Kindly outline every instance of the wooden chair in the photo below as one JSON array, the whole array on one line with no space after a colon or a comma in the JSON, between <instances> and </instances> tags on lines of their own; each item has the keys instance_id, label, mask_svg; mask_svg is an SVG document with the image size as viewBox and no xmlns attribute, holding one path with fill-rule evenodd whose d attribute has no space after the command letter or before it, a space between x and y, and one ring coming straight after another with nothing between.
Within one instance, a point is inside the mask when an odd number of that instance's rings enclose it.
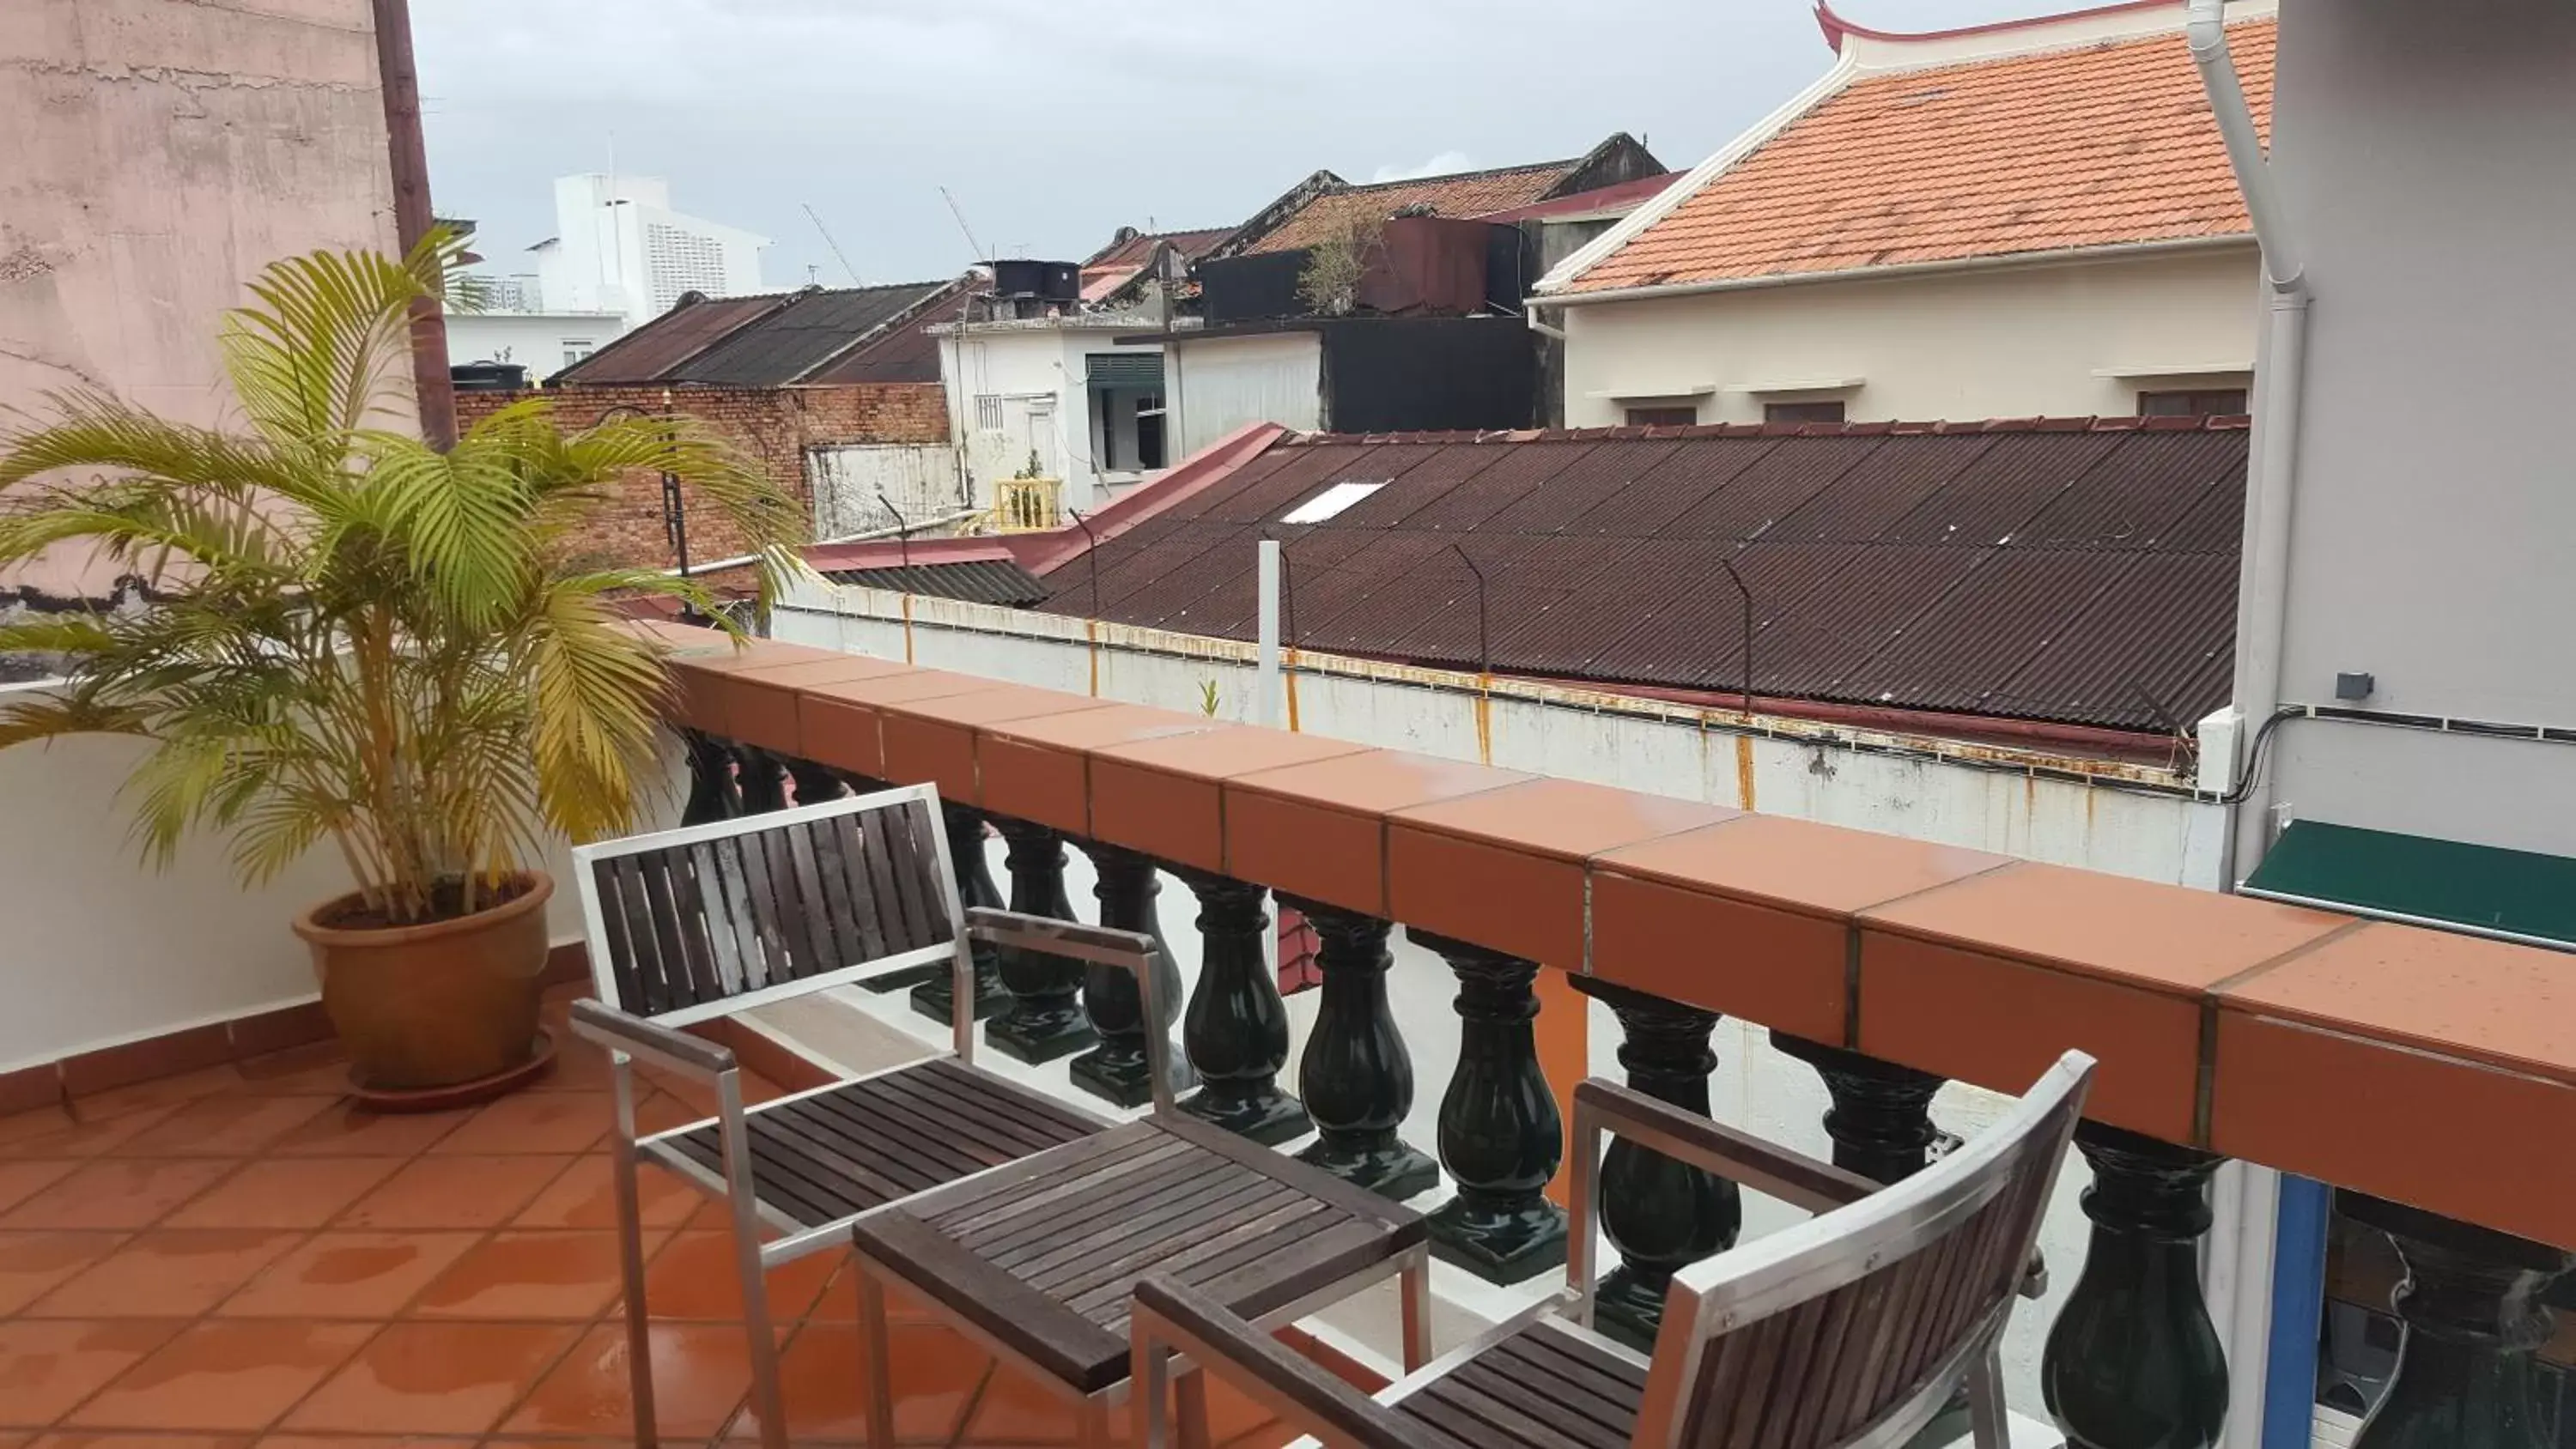
<instances>
[{"instance_id":1,"label":"wooden chair","mask_svg":"<svg viewBox=\"0 0 2576 1449\"><path fill-rule=\"evenodd\" d=\"M2016 1297L2033 1294L2032 1245L2090 1082L2092 1059L2069 1051L1998 1124L1915 1176L1885 1188L1608 1083L1589 1079L1575 1090L1577 1149L1567 1291L1369 1397L1280 1346L1199 1289L1159 1276L1140 1282L1130 1319L1147 1449L1165 1442L1158 1396L1174 1351L1238 1384L1296 1428L1331 1444L1377 1449L1495 1449L1508 1444L1580 1449L1878 1449L1903 1444L1930 1422L1964 1380L1978 1449L2005 1449L2008 1438L1997 1348ZM1805 1223L1686 1268L1673 1279L1651 1360L1591 1332L1593 1183L1605 1130L1820 1214Z\"/></svg>"},{"instance_id":2,"label":"wooden chair","mask_svg":"<svg viewBox=\"0 0 2576 1449\"><path fill-rule=\"evenodd\" d=\"M1080 1449L1100 1449L1111 1439L1109 1412L1129 1395L1128 1310L1137 1281L1148 1272L1165 1275L1251 1332L1275 1328L1391 1276L1398 1280L1405 1364L1416 1369L1429 1359L1429 1249L1421 1215L1324 1171L1174 1110L1165 1034L1146 1034L1154 1104L1144 1118L857 1220L850 1229L862 1275L862 1315L882 1323L884 1283L899 1281L956 1328L1076 1406ZM1204 1380L1193 1371L1177 1384L1184 1442L1196 1449L1208 1445ZM871 1401L870 1449L894 1449L891 1402L881 1394ZM887 1382L886 1339L880 1332L869 1338L872 1383ZM1138 971L1144 1020L1161 1021L1150 972ZM1152 1415L1160 1423L1165 1379L1157 1377Z\"/></svg>"},{"instance_id":3,"label":"wooden chair","mask_svg":"<svg viewBox=\"0 0 2576 1449\"><path fill-rule=\"evenodd\" d=\"M1112 1124L976 1067L972 943L997 940L1151 975L1154 945L1145 936L981 909L963 912L934 791L925 785L582 847L574 852L597 1000L575 1003L572 1029L610 1051L615 1115L614 1168L637 1445L656 1443L636 1163L653 1161L727 1203L734 1230L752 1378L765 1449L786 1449L777 1360L764 1282L770 1268L846 1245L848 1224L896 1202L1104 1132ZM945 960L955 986L953 1052L755 1105L745 1105L734 1053L681 1028L761 1005ZM639 1138L636 1126L635 1060L699 1081L713 1092L716 1116Z\"/></svg>"}]
</instances>

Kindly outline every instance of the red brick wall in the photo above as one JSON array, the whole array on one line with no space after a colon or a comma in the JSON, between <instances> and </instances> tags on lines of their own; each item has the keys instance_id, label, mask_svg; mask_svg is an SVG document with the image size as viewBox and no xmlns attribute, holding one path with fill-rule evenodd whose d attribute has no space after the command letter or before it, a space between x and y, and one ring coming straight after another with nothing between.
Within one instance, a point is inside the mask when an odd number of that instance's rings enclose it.
<instances>
[{"instance_id":1,"label":"red brick wall","mask_svg":"<svg viewBox=\"0 0 2576 1449\"><path fill-rule=\"evenodd\" d=\"M805 466L805 450L818 445L864 443L943 443L949 438L944 390L938 383L886 383L753 389L630 387L566 388L543 393L524 391L465 391L458 393L459 427L468 428L501 407L534 395L549 398L559 427L580 430L622 406L659 416L666 405L731 443L812 516L812 490ZM595 554L598 561L634 566L673 567L677 561L665 537L659 477L640 473L627 476L600 526ZM738 556L745 548L715 511L691 498L687 502L688 546L693 563Z\"/></svg>"}]
</instances>

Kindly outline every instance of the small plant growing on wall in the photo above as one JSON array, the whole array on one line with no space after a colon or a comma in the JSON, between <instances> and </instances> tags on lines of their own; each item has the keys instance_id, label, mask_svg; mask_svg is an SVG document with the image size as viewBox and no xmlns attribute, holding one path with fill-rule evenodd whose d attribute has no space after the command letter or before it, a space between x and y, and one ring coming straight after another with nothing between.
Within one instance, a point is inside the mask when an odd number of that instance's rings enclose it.
<instances>
[{"instance_id":1,"label":"small plant growing on wall","mask_svg":"<svg viewBox=\"0 0 2576 1449\"><path fill-rule=\"evenodd\" d=\"M1212 677L1200 682L1200 707L1202 714L1213 719L1218 715L1221 703L1219 681Z\"/></svg>"},{"instance_id":2,"label":"small plant growing on wall","mask_svg":"<svg viewBox=\"0 0 2576 1449\"><path fill-rule=\"evenodd\" d=\"M1356 307L1358 290L1382 243L1383 219L1354 205L1332 218L1330 234L1309 249L1309 258L1299 277L1299 295L1317 315L1348 316Z\"/></svg>"}]
</instances>

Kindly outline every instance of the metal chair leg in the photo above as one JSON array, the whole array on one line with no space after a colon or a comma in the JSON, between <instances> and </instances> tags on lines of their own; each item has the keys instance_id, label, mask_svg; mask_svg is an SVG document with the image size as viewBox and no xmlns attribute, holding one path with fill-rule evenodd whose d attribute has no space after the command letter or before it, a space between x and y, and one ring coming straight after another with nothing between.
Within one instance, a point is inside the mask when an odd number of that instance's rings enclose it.
<instances>
[{"instance_id":1,"label":"metal chair leg","mask_svg":"<svg viewBox=\"0 0 2576 1449\"><path fill-rule=\"evenodd\" d=\"M627 1334L633 1433L637 1449L654 1449L658 1441L641 1222L637 1156L633 1141L631 1078L627 1064L620 1060L614 1072L619 1129L613 1137L612 1167Z\"/></svg>"},{"instance_id":2,"label":"metal chair leg","mask_svg":"<svg viewBox=\"0 0 2576 1449\"><path fill-rule=\"evenodd\" d=\"M1212 1449L1206 1371L1195 1367L1178 1375L1174 1387L1177 1404L1178 1436L1181 1449Z\"/></svg>"},{"instance_id":3,"label":"metal chair leg","mask_svg":"<svg viewBox=\"0 0 2576 1449\"><path fill-rule=\"evenodd\" d=\"M1404 1369L1409 1373L1420 1370L1432 1357L1430 1314L1430 1275L1427 1248L1409 1250L1406 1262L1399 1275L1401 1306Z\"/></svg>"},{"instance_id":4,"label":"metal chair leg","mask_svg":"<svg viewBox=\"0 0 2576 1449\"><path fill-rule=\"evenodd\" d=\"M1078 1411L1079 1428L1077 1449L1109 1449L1113 1441L1107 1402L1097 1398L1088 1398L1083 1401Z\"/></svg>"},{"instance_id":5,"label":"metal chair leg","mask_svg":"<svg viewBox=\"0 0 2576 1449\"><path fill-rule=\"evenodd\" d=\"M1990 1344L1969 1372L1968 1387L1972 1441L1976 1449L2009 1449L2010 1437L2000 1360L2000 1344Z\"/></svg>"},{"instance_id":6,"label":"metal chair leg","mask_svg":"<svg viewBox=\"0 0 2576 1449\"><path fill-rule=\"evenodd\" d=\"M776 1339L768 1308L765 1269L761 1259L758 1222L737 1216L733 1225L738 1270L741 1280L752 1382L751 1399L760 1416L762 1449L788 1449L789 1442L785 1418Z\"/></svg>"},{"instance_id":7,"label":"metal chair leg","mask_svg":"<svg viewBox=\"0 0 2576 1449\"><path fill-rule=\"evenodd\" d=\"M889 1326L883 1284L862 1266L853 1265L859 1280L860 1324L865 1343L868 1395L868 1449L895 1449L893 1414L894 1398L890 1375Z\"/></svg>"}]
</instances>

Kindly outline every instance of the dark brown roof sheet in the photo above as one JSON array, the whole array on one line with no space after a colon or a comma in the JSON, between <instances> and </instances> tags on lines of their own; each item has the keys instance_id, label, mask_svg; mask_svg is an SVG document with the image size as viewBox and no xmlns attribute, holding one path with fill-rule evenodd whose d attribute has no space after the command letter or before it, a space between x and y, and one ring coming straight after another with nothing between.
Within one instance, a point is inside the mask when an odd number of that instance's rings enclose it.
<instances>
[{"instance_id":1,"label":"dark brown roof sheet","mask_svg":"<svg viewBox=\"0 0 2576 1449\"><path fill-rule=\"evenodd\" d=\"M789 305L760 319L670 370L671 380L707 385L743 387L778 387L807 380L807 376L954 284L949 282L918 282L861 288L809 291L795 295Z\"/></svg>"},{"instance_id":2,"label":"dark brown roof sheet","mask_svg":"<svg viewBox=\"0 0 2576 1449\"><path fill-rule=\"evenodd\" d=\"M912 318L896 323L872 341L810 373L803 381L818 385L863 383L940 382L942 378L939 354L940 340L927 330L932 326L959 321L968 301L965 289L959 286L952 294L923 307Z\"/></svg>"},{"instance_id":3,"label":"dark brown roof sheet","mask_svg":"<svg viewBox=\"0 0 2576 1449\"><path fill-rule=\"evenodd\" d=\"M596 351L592 356L553 376L553 383L580 386L647 385L668 380L668 372L741 328L786 306L793 295L782 294L686 301L659 318Z\"/></svg>"},{"instance_id":4,"label":"dark brown roof sheet","mask_svg":"<svg viewBox=\"0 0 2576 1449\"><path fill-rule=\"evenodd\" d=\"M1049 596L1049 586L1009 560L934 561L907 566L826 570L823 575L833 583L1008 606L1024 606L1041 602Z\"/></svg>"},{"instance_id":5,"label":"dark brown roof sheet","mask_svg":"<svg viewBox=\"0 0 2576 1449\"><path fill-rule=\"evenodd\" d=\"M1290 438L1116 539L1045 574L1051 613L1095 613L1115 621L1235 638L1253 637L1255 542L1266 535L1285 542L1287 634L1304 647L1474 668L1483 649L1499 672L1729 692L1749 683L1733 568L1752 598L1751 689L1767 696L2157 732L2187 725L2226 699L2248 434L2242 420L2134 420L1609 430L1573 433ZM1379 482L1380 490L1317 525L1282 524L1289 511L1338 482ZM1485 575L1485 641L1478 643L1476 570Z\"/></svg>"}]
</instances>

